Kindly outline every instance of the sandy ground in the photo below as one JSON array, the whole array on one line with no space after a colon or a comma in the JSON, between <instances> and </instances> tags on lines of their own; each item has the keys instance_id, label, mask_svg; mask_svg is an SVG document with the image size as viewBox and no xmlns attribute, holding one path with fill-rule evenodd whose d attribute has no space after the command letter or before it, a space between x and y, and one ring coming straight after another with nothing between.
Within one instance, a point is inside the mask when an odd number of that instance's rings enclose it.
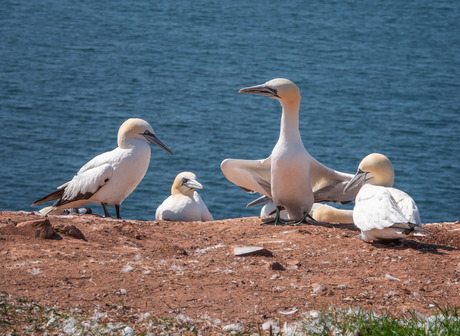
<instances>
[{"instance_id":1,"label":"sandy ground","mask_svg":"<svg viewBox=\"0 0 460 336\"><path fill-rule=\"evenodd\" d=\"M378 312L387 311L398 314L412 309L426 314L435 313L434 305L460 305L460 223L425 224L433 233L424 237L413 237L399 243L386 245L365 243L355 237L358 233L352 225L260 226L261 218L255 217L192 223L158 221L142 221L107 219L93 215L71 216L40 216L32 213L12 212L0 212L0 290L17 297L38 300L44 305L92 310L95 306L108 307L121 304L137 312L148 312L152 315L163 317L174 316L180 313L191 318L207 318L220 320L224 324L239 322L249 326L264 322L268 319L295 320L302 312L331 307L360 307ZM234 255L234 247L262 247L269 251L264 254L244 257ZM72 234L69 224L78 228L84 237L78 237L78 229Z\"/></svg>"}]
</instances>

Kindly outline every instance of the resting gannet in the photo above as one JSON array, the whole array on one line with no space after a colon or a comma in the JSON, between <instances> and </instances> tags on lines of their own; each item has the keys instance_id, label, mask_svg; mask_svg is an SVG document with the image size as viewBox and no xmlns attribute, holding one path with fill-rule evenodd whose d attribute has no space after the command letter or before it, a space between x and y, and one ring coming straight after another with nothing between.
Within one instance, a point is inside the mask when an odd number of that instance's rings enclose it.
<instances>
[{"instance_id":1,"label":"resting gannet","mask_svg":"<svg viewBox=\"0 0 460 336\"><path fill-rule=\"evenodd\" d=\"M309 213L309 214L314 220L318 222L328 223L353 224L353 211L344 209L338 209L328 205L319 203L314 203ZM276 212L276 208L273 202L269 199L268 203L263 206L260 212L260 217L268 217L272 216ZM287 220L287 214L285 210L281 210L280 215L281 220Z\"/></svg>"},{"instance_id":2,"label":"resting gannet","mask_svg":"<svg viewBox=\"0 0 460 336\"><path fill-rule=\"evenodd\" d=\"M365 157L359 165L358 170L355 176L348 184L345 189L346 190L362 185L362 186L356 198L353 213L354 224L361 230L361 239L367 242L374 240L391 240L404 238L415 232L427 232L428 230L422 229L420 217L418 209L414 201L409 195L402 191L392 187L394 180L394 170L390 161L385 155L374 153Z\"/></svg>"},{"instance_id":3,"label":"resting gannet","mask_svg":"<svg viewBox=\"0 0 460 336\"><path fill-rule=\"evenodd\" d=\"M327 204L323 204L315 203L312 208L310 214L316 221L326 223L352 224L353 224L353 211L345 209L338 209Z\"/></svg>"},{"instance_id":4,"label":"resting gannet","mask_svg":"<svg viewBox=\"0 0 460 336\"><path fill-rule=\"evenodd\" d=\"M347 203L354 200L357 192L355 189L344 194L344 188L353 175L339 172L326 167L310 156L303 144L299 130L299 109L301 96L298 87L292 82L286 79L277 78L269 81L264 84L241 89L239 93L256 94L276 99L281 103L282 112L279 138L269 158L258 160L249 160L227 159L221 163L221 169L227 179L248 192L257 192L273 199L277 212L275 220L271 223L265 224L285 224L280 218L279 213L281 206L285 208L290 219L295 221L288 224L299 224L305 222L309 212L314 202L336 202Z\"/></svg>"},{"instance_id":5,"label":"resting gannet","mask_svg":"<svg viewBox=\"0 0 460 336\"><path fill-rule=\"evenodd\" d=\"M156 220L183 221L187 222L194 221L210 221L214 219L199 194L194 189L203 189L202 185L197 180L196 175L190 172L183 172L177 175L171 188L171 194L156 210Z\"/></svg>"},{"instance_id":6,"label":"resting gannet","mask_svg":"<svg viewBox=\"0 0 460 336\"><path fill-rule=\"evenodd\" d=\"M106 218L110 216L105 206L115 206L117 218L121 218L120 207L125 198L129 196L143 178L149 166L151 153L149 143L153 144L172 154L171 150L157 138L152 127L145 120L132 118L124 122L118 130L118 147L111 151L96 156L81 168L72 180L58 187L56 191L34 202L31 206L48 201L58 199L47 212L52 212L72 208L78 208L90 203L102 204Z\"/></svg>"}]
</instances>

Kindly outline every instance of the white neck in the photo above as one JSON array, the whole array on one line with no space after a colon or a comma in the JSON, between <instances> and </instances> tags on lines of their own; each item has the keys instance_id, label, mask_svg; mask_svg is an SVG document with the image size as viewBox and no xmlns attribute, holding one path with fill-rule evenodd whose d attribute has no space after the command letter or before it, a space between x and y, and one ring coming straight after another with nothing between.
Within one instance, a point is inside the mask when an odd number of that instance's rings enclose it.
<instances>
[{"instance_id":1,"label":"white neck","mask_svg":"<svg viewBox=\"0 0 460 336\"><path fill-rule=\"evenodd\" d=\"M119 137L118 140L118 146L121 148L126 149L134 147L149 147L149 144L144 140L131 137L127 137L126 136L122 137Z\"/></svg>"},{"instance_id":2,"label":"white neck","mask_svg":"<svg viewBox=\"0 0 460 336\"><path fill-rule=\"evenodd\" d=\"M279 140L292 141L301 141L301 138L299 130L299 110L300 102L290 103L282 102L282 113L280 131L280 135Z\"/></svg>"}]
</instances>

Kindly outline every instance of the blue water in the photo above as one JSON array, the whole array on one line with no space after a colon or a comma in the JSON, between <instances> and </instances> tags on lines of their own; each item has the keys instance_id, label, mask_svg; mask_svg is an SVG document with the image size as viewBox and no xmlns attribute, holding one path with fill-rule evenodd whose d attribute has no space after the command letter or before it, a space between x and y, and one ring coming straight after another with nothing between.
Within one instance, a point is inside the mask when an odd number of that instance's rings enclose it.
<instances>
[{"instance_id":1,"label":"blue water","mask_svg":"<svg viewBox=\"0 0 460 336\"><path fill-rule=\"evenodd\" d=\"M245 204L254 198L226 180L220 170L220 162L226 158L258 159L268 157L277 139L281 108L276 101L262 97L237 94L241 87L259 84L276 77L289 78L298 85L302 94L300 128L305 146L314 157L331 168L354 173L361 158L372 152L385 153L393 163L396 175L395 186L411 194L420 208L423 222L458 220L460 195L460 1L256 1L155 1L147 0L131 1L5 0L0 3L0 201L0 210L32 210L30 203L72 178L83 164L96 155L115 148L118 126L129 117L140 117L151 123L160 139L173 149L174 157L153 146L150 168L144 179L122 206L123 218L152 220L157 206L169 195L171 183L177 173L187 170L195 172L205 188L200 193L216 219L257 215L260 209L244 209ZM100 206L93 206L97 213L102 213Z\"/></svg>"}]
</instances>

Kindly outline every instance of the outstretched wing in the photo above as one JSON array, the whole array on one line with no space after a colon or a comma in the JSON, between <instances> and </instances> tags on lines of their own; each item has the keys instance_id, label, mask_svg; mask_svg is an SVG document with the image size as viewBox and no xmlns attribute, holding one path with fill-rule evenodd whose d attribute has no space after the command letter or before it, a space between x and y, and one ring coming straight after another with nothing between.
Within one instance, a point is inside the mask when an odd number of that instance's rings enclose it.
<instances>
[{"instance_id":1,"label":"outstretched wing","mask_svg":"<svg viewBox=\"0 0 460 336\"><path fill-rule=\"evenodd\" d=\"M353 177L354 175L337 171L329 168L314 159L313 160L311 165L310 178L311 185L314 193L314 199L315 203L322 202L330 202L346 204L355 200L356 196L359 191L359 187L351 189L344 193L344 188Z\"/></svg>"},{"instance_id":2,"label":"outstretched wing","mask_svg":"<svg viewBox=\"0 0 460 336\"><path fill-rule=\"evenodd\" d=\"M247 192L253 193L256 192L271 197L271 157L266 158L268 159L255 160L226 159L221 164L221 170L228 180L241 188Z\"/></svg>"}]
</instances>

